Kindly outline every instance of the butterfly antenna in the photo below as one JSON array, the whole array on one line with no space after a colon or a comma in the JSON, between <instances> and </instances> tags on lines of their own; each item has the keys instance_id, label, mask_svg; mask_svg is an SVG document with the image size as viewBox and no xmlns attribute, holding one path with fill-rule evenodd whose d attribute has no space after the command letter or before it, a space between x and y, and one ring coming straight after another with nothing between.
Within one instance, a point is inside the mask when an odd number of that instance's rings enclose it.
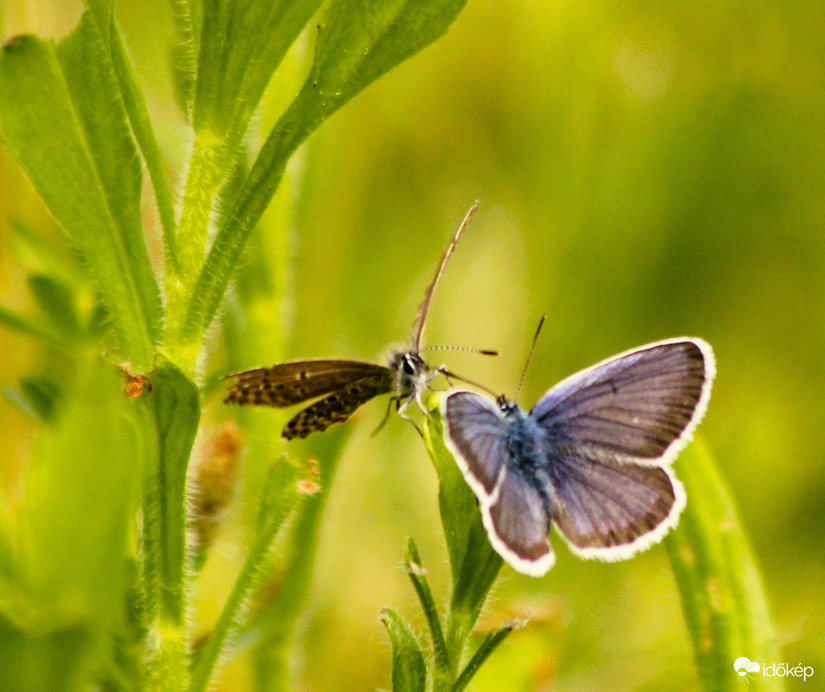
<instances>
[{"instance_id":1,"label":"butterfly antenna","mask_svg":"<svg viewBox=\"0 0 825 692\"><path fill-rule=\"evenodd\" d=\"M412 345L415 352L419 351L424 328L432 297L443 272L450 257L457 244L459 239L479 205L477 199L465 216L458 229L451 240L443 254L440 262L433 279L426 290L424 298L418 309L412 332Z\"/></svg>"},{"instance_id":2,"label":"butterfly antenna","mask_svg":"<svg viewBox=\"0 0 825 692\"><path fill-rule=\"evenodd\" d=\"M477 349L472 347L452 346L445 346L442 345L438 346L429 346L419 350L420 353L435 350L447 350L467 352L490 356L498 356L499 352L495 350L481 349Z\"/></svg>"},{"instance_id":3,"label":"butterfly antenna","mask_svg":"<svg viewBox=\"0 0 825 692\"><path fill-rule=\"evenodd\" d=\"M439 372L447 378L448 382L452 379L454 379L478 388L486 392L495 398L497 396L495 392L485 386L456 374L443 368L439 368Z\"/></svg>"},{"instance_id":4,"label":"butterfly antenna","mask_svg":"<svg viewBox=\"0 0 825 692\"><path fill-rule=\"evenodd\" d=\"M518 385L515 395L513 399L517 401L526 376L526 373L532 358L537 342L539 336L546 318L546 314L543 314L540 320L533 339Z\"/></svg>"}]
</instances>

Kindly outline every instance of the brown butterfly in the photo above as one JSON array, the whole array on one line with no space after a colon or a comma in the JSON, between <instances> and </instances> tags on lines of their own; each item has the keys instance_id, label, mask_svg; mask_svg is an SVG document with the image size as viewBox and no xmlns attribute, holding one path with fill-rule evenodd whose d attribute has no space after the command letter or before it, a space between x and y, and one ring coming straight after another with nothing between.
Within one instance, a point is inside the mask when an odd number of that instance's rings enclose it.
<instances>
[{"instance_id":1,"label":"brown butterfly","mask_svg":"<svg viewBox=\"0 0 825 692\"><path fill-rule=\"evenodd\" d=\"M407 419L405 411L414 400L425 411L422 395L432 380L439 373L452 375L442 367L431 369L421 356L421 342L428 311L435 288L458 241L478 206L477 201L467 213L443 254L434 277L428 287L413 324L410 342L406 348L392 351L387 366L365 362L337 359L303 360L287 362L228 375L236 379L223 402L230 403L287 407L323 397L298 413L284 427L281 436L287 439L303 438L314 432L320 432L337 423L343 423L363 404L379 395L392 392L398 414ZM479 351L487 355L495 355L494 351Z\"/></svg>"}]
</instances>

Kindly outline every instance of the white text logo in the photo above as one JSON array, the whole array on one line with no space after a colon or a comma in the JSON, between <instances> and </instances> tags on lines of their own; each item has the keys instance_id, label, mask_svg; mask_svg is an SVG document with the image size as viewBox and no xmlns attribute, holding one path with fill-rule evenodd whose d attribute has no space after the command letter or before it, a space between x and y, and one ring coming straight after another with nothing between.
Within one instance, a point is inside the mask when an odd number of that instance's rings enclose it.
<instances>
[{"instance_id":1,"label":"white text logo","mask_svg":"<svg viewBox=\"0 0 825 692\"><path fill-rule=\"evenodd\" d=\"M814 670L812 666L803 666L801 663L795 666L784 663L761 664L751 661L745 657L738 657L734 663L734 669L739 677L747 682L751 679L755 679L761 673L761 677L772 678L800 678L804 681L813 676Z\"/></svg>"}]
</instances>

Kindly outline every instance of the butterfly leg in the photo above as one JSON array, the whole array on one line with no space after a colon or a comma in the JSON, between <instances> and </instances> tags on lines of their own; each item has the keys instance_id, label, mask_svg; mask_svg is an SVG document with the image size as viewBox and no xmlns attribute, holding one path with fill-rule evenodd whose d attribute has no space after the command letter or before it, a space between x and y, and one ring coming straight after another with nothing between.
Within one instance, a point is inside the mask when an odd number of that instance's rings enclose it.
<instances>
[{"instance_id":1,"label":"butterfly leg","mask_svg":"<svg viewBox=\"0 0 825 692\"><path fill-rule=\"evenodd\" d=\"M424 414L425 416L429 416L429 411L423 399L425 390L436 391L430 385L433 379L440 373L444 374L446 371L445 366L442 365L437 368L430 371L424 380L422 386L416 387L413 394L407 400L406 405L409 405L414 398L420 409ZM408 420L410 419L405 416L401 416Z\"/></svg>"},{"instance_id":2,"label":"butterfly leg","mask_svg":"<svg viewBox=\"0 0 825 692\"><path fill-rule=\"evenodd\" d=\"M395 397L396 405L396 410L399 416L413 425L419 434L423 439L423 431L410 416L407 412L407 410L413 401L417 401L421 407L423 412L425 410L419 397L419 393L416 392L404 398L400 397Z\"/></svg>"},{"instance_id":3,"label":"butterfly leg","mask_svg":"<svg viewBox=\"0 0 825 692\"><path fill-rule=\"evenodd\" d=\"M398 406L397 402L399 397L393 396L388 400L388 405L386 409L385 414L380 422L376 428L372 431L371 436L376 436L383 428L389 419L391 408L394 401L396 404L396 409Z\"/></svg>"}]
</instances>

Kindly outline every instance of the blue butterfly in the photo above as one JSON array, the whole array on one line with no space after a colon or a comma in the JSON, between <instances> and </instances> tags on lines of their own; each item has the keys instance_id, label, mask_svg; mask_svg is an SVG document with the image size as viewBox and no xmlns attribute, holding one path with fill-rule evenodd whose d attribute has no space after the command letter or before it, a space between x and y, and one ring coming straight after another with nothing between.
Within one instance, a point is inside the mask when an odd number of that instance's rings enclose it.
<instances>
[{"instance_id":1,"label":"blue butterfly","mask_svg":"<svg viewBox=\"0 0 825 692\"><path fill-rule=\"evenodd\" d=\"M547 536L554 524L573 552L582 557L611 561L626 559L660 541L677 522L686 501L685 490L669 466L688 441L707 408L716 365L711 345L698 338L676 338L641 346L613 357L573 375L551 388L528 413L502 395L494 400L471 391L455 390L442 397L441 408L445 442L479 501L483 522L494 550L517 571L534 576L544 575L556 561Z\"/></svg>"}]
</instances>

